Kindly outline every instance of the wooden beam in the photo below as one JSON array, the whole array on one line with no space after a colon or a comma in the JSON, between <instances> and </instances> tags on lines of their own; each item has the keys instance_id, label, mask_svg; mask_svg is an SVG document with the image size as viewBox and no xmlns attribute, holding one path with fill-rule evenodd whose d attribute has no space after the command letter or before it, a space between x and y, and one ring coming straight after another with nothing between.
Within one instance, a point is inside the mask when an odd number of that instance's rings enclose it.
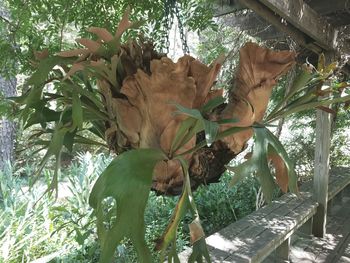
<instances>
[{"instance_id":1,"label":"wooden beam","mask_svg":"<svg viewBox=\"0 0 350 263\"><path fill-rule=\"evenodd\" d=\"M292 38L299 44L311 50L316 53L321 53L324 49L318 45L318 43L306 34L301 31L297 28L290 24L282 23L283 18L270 9L260 2L256 0L240 0L240 2L266 20L280 30L284 32Z\"/></svg>"},{"instance_id":2,"label":"wooden beam","mask_svg":"<svg viewBox=\"0 0 350 263\"><path fill-rule=\"evenodd\" d=\"M337 32L326 20L316 13L316 11L306 4L305 4L303 0L292 0L288 1L274 0L260 0L260 2L266 6L302 32L306 34L317 42L317 44L325 50L334 50L336 47L336 42Z\"/></svg>"},{"instance_id":3,"label":"wooden beam","mask_svg":"<svg viewBox=\"0 0 350 263\"><path fill-rule=\"evenodd\" d=\"M338 0L334 1L326 0L310 0L309 2L308 0L308 5L318 13L322 14L320 15L325 15L330 14L336 12L345 10L348 6L347 5L348 0Z\"/></svg>"},{"instance_id":4,"label":"wooden beam","mask_svg":"<svg viewBox=\"0 0 350 263\"><path fill-rule=\"evenodd\" d=\"M291 239L289 236L276 250L276 261L279 262L289 262L290 250L290 244Z\"/></svg>"}]
</instances>

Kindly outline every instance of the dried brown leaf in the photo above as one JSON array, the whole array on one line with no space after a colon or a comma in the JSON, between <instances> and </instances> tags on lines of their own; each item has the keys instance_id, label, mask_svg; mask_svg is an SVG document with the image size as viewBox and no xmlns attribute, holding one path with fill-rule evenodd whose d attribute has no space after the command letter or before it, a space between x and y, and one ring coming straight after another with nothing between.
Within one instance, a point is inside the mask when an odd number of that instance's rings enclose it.
<instances>
[{"instance_id":1,"label":"dried brown leaf","mask_svg":"<svg viewBox=\"0 0 350 263\"><path fill-rule=\"evenodd\" d=\"M191 244L193 244L197 241L205 237L205 234L201 225L198 220L195 220L189 224L190 235L191 239Z\"/></svg>"},{"instance_id":2,"label":"dried brown leaf","mask_svg":"<svg viewBox=\"0 0 350 263\"><path fill-rule=\"evenodd\" d=\"M49 53L48 49L44 49L41 51L34 51L34 55L37 60L42 60L48 57L49 55Z\"/></svg>"},{"instance_id":3,"label":"dried brown leaf","mask_svg":"<svg viewBox=\"0 0 350 263\"><path fill-rule=\"evenodd\" d=\"M286 166L282 158L277 154L269 154L268 158L271 162L274 167L275 167L275 171L276 181L278 185L285 194L288 190L288 171Z\"/></svg>"},{"instance_id":4,"label":"dried brown leaf","mask_svg":"<svg viewBox=\"0 0 350 263\"><path fill-rule=\"evenodd\" d=\"M84 63L76 63L72 65L72 66L64 78L65 79L66 79L71 76L78 71L81 71L85 69L85 67Z\"/></svg>"},{"instance_id":5,"label":"dried brown leaf","mask_svg":"<svg viewBox=\"0 0 350 263\"><path fill-rule=\"evenodd\" d=\"M63 57L73 57L81 55L90 53L88 49L75 49L71 50L64 51L57 53L58 56Z\"/></svg>"},{"instance_id":6,"label":"dried brown leaf","mask_svg":"<svg viewBox=\"0 0 350 263\"><path fill-rule=\"evenodd\" d=\"M276 80L290 69L291 66L295 64L296 53L288 51L275 51L261 47L254 43L247 43L240 51L240 62L238 71L236 77L236 84L237 88L233 90L235 97L241 97L246 98L247 94L253 89L262 85L262 83L268 80Z\"/></svg>"},{"instance_id":7,"label":"dried brown leaf","mask_svg":"<svg viewBox=\"0 0 350 263\"><path fill-rule=\"evenodd\" d=\"M141 115L138 109L130 104L128 100L122 99L117 99L113 98L113 109L117 118L119 126L120 131L122 131L126 136L131 144L134 148L138 148L140 140L140 136L139 136L142 125Z\"/></svg>"},{"instance_id":8,"label":"dried brown leaf","mask_svg":"<svg viewBox=\"0 0 350 263\"><path fill-rule=\"evenodd\" d=\"M296 53L288 51L273 51L269 49L260 47L256 44L252 43L247 43L240 51L240 63L235 82L235 86L232 90L230 96L230 102L226 107L219 118L223 119L228 118L237 118L239 122L232 124L226 124L221 126L221 131L231 127L244 127L252 125L254 122L258 122L263 119L272 90L278 78L294 65ZM223 140L233 152L238 153L243 149L246 142L254 133L250 129L225 138Z\"/></svg>"},{"instance_id":9,"label":"dried brown leaf","mask_svg":"<svg viewBox=\"0 0 350 263\"><path fill-rule=\"evenodd\" d=\"M129 6L125 11L121 20L116 31L115 36L115 37L119 38L124 32L132 26L132 24L129 20L130 8Z\"/></svg>"},{"instance_id":10,"label":"dried brown leaf","mask_svg":"<svg viewBox=\"0 0 350 263\"><path fill-rule=\"evenodd\" d=\"M98 27L90 27L87 31L95 34L102 40L106 43L111 41L113 40L113 36L107 29Z\"/></svg>"},{"instance_id":11,"label":"dried brown leaf","mask_svg":"<svg viewBox=\"0 0 350 263\"><path fill-rule=\"evenodd\" d=\"M77 42L84 46L92 53L96 53L99 49L101 46L101 44L97 42L90 39L84 38L79 38L81 39L76 39Z\"/></svg>"},{"instance_id":12,"label":"dried brown leaf","mask_svg":"<svg viewBox=\"0 0 350 263\"><path fill-rule=\"evenodd\" d=\"M190 69L190 75L195 79L196 83L196 88L197 92L193 107L198 108L204 104L207 96L216 79L218 73L219 73L221 66L222 61L223 63L223 57L220 57L209 67L202 63L197 60L192 59Z\"/></svg>"}]
</instances>

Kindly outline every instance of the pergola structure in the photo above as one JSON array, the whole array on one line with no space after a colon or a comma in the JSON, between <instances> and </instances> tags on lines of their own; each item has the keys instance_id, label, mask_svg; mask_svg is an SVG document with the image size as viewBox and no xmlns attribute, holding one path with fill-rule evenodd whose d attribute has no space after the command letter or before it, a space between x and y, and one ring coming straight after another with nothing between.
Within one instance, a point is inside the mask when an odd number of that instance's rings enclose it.
<instances>
[{"instance_id":1,"label":"pergola structure","mask_svg":"<svg viewBox=\"0 0 350 263\"><path fill-rule=\"evenodd\" d=\"M238 14L226 20L228 25L237 26L244 30L256 29L260 32L256 35L264 40L273 38L274 39L284 38L288 36L306 49L316 54L327 51L335 51L336 55L344 57L344 69L350 74L350 65L348 56L350 52L350 1L346 0L338 0L334 1L322 0L299 0L291 1L263 0L259 1L255 0L218 0L215 11L215 16L221 16L243 10L249 9L253 11L243 14Z\"/></svg>"},{"instance_id":2,"label":"pergola structure","mask_svg":"<svg viewBox=\"0 0 350 263\"><path fill-rule=\"evenodd\" d=\"M290 236L298 229L311 233L316 237L322 237L326 234L327 202L344 190L350 183L350 174L348 170L332 171L332 177L329 176L329 161L332 114L317 109L316 132L315 163L313 184L302 187L302 201L296 201L287 194L278 201L229 226L206 239L212 254L221 259L213 262L260 262L269 256L273 251L279 260L288 260L289 256ZM269 30L260 35L265 40L274 37L290 37L312 56L316 59L322 52L328 62L341 61L341 70L346 74L350 75L350 0L337 0L333 1L325 0L217 0L216 16L221 16L243 10L253 10L232 18L227 23L249 31L253 28L270 26Z\"/></svg>"},{"instance_id":3,"label":"pergola structure","mask_svg":"<svg viewBox=\"0 0 350 263\"><path fill-rule=\"evenodd\" d=\"M338 0L334 1L322 0L291 0L287 1L275 0L220 0L218 3L217 15L226 14L240 10L250 8L253 12L242 23L253 24L257 25L256 15L260 16L267 23L273 26L272 34L279 30L283 35L287 35L300 45L316 54L325 53L326 60L330 61L342 58L346 60L343 66L345 69L350 66L350 1L346 0ZM316 132L315 167L314 180L314 195L319 205L314 221L313 226L315 235L322 237L325 232L326 215L327 213L329 165L330 132L331 128L331 114L318 109L317 113Z\"/></svg>"}]
</instances>

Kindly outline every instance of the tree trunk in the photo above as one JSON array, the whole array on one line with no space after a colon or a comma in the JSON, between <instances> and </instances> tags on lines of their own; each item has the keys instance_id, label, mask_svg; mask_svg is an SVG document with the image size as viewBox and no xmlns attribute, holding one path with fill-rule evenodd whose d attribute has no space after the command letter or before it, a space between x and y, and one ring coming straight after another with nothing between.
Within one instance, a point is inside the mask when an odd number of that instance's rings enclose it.
<instances>
[{"instance_id":1,"label":"tree trunk","mask_svg":"<svg viewBox=\"0 0 350 263\"><path fill-rule=\"evenodd\" d=\"M14 152L15 130L15 124L11 121L7 120L4 117L0 119L0 171L8 169L12 162L14 158ZM3 79L5 78L0 77L0 91L5 97L14 96L16 95L16 79L14 78L9 80Z\"/></svg>"}]
</instances>

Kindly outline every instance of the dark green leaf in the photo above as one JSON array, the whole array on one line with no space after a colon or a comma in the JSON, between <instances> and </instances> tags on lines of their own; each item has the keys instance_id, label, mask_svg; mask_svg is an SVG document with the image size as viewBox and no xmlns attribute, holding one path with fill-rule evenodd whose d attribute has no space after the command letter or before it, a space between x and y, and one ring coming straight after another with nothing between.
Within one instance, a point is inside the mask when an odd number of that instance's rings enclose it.
<instances>
[{"instance_id":1,"label":"dark green leaf","mask_svg":"<svg viewBox=\"0 0 350 263\"><path fill-rule=\"evenodd\" d=\"M200 111L203 113L207 113L211 111L222 104L225 103L225 99L222 97L218 97L220 96L216 97L207 102L206 104L201 107Z\"/></svg>"},{"instance_id":2,"label":"dark green leaf","mask_svg":"<svg viewBox=\"0 0 350 263\"><path fill-rule=\"evenodd\" d=\"M99 238L101 245L101 255L100 262L105 263L110 263L117 246L124 237L130 238L134 245L139 257L139 262L147 263L152 262L151 255L144 238L145 231L144 212L148 197L151 185L153 170L156 163L165 158L164 154L159 150L155 149L140 149L128 151L116 157L97 180L91 192L89 203L95 210L97 215L97 226ZM106 197L113 197L117 204L116 215L116 221L110 229L106 229L103 223L105 219L102 203Z\"/></svg>"},{"instance_id":3,"label":"dark green leaf","mask_svg":"<svg viewBox=\"0 0 350 263\"><path fill-rule=\"evenodd\" d=\"M46 80L48 75L53 68L54 66L62 64L68 64L74 61L74 59L70 58L65 58L57 56L51 56L41 61L35 73L28 79L27 84L30 85L37 86L41 86Z\"/></svg>"},{"instance_id":4,"label":"dark green leaf","mask_svg":"<svg viewBox=\"0 0 350 263\"><path fill-rule=\"evenodd\" d=\"M83 123L83 113L82 104L78 93L75 88L73 91L72 98L72 115L73 125L76 127L81 128Z\"/></svg>"},{"instance_id":5,"label":"dark green leaf","mask_svg":"<svg viewBox=\"0 0 350 263\"><path fill-rule=\"evenodd\" d=\"M294 169L294 165L292 161L288 156L285 150L281 144L278 140L267 128L257 126L253 128L255 133L255 139L253 148L253 152L251 158L243 163L235 167L228 167L229 170L234 172L235 174L231 182L231 185L235 184L238 180L255 173L259 180L261 184L265 199L268 201L272 201L272 196L275 185L274 179L271 173L269 166L269 161L268 157L269 147L273 148L273 151L281 157L285 164L287 168L288 172L288 186L290 191L297 193L297 177Z\"/></svg>"}]
</instances>

